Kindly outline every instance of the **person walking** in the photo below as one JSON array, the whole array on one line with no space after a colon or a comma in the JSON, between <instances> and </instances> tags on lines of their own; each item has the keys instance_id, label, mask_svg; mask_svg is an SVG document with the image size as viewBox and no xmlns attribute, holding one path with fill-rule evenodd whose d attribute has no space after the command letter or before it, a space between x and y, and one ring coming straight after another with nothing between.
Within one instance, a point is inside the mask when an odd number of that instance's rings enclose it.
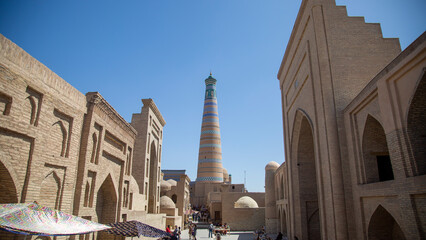
<instances>
[{"instance_id":1,"label":"person walking","mask_svg":"<svg viewBox=\"0 0 426 240\"><path fill-rule=\"evenodd\" d=\"M191 240L193 235L193 225L191 222L189 225L189 239Z\"/></svg>"},{"instance_id":2,"label":"person walking","mask_svg":"<svg viewBox=\"0 0 426 240\"><path fill-rule=\"evenodd\" d=\"M209 238L213 238L213 230L214 226L212 222L211 221L208 229L209 231Z\"/></svg>"},{"instance_id":3,"label":"person walking","mask_svg":"<svg viewBox=\"0 0 426 240\"><path fill-rule=\"evenodd\" d=\"M197 226L195 223L193 229L192 233L194 240L197 240L196 236L197 232Z\"/></svg>"}]
</instances>

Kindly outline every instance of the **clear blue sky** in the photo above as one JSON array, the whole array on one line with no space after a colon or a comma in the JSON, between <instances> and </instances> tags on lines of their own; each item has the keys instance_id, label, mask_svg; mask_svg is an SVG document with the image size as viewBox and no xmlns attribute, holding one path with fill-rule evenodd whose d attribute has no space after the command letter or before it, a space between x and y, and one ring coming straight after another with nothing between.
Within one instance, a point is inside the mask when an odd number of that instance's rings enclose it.
<instances>
[{"instance_id":1,"label":"clear blue sky","mask_svg":"<svg viewBox=\"0 0 426 240\"><path fill-rule=\"evenodd\" d=\"M130 123L132 113L140 112L142 98L153 98L167 122L164 133L162 169L186 169L190 178L195 181L203 104L204 80L211 70L218 81L217 86L224 166L233 177L233 183L244 183L244 171L247 172L247 187L249 191L264 191L264 167L269 161L284 162L284 154L281 106L279 86L276 77L301 1L300 0L184 0L68 1L46 0L38 1L0 0L0 32L82 92L97 91ZM384 37L399 37L403 49L426 30L426 0L337 0L338 5L347 5L349 16L365 16L367 22L381 22Z\"/></svg>"}]
</instances>

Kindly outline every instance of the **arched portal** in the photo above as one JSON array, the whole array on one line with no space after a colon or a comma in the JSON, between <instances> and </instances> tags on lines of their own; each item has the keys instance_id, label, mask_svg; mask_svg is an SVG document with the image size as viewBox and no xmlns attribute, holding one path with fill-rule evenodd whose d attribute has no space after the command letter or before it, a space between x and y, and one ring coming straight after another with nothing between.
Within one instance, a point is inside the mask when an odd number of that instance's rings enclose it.
<instances>
[{"instance_id":1,"label":"arched portal","mask_svg":"<svg viewBox=\"0 0 426 240\"><path fill-rule=\"evenodd\" d=\"M319 209L318 200L317 180L313 131L308 118L299 111L296 116L293 132L292 151L292 167L297 173L296 185L299 197L296 203L298 205L297 210L299 213L300 218L298 219L296 224L300 224L301 233L295 233L304 236L303 239L316 240L321 240Z\"/></svg>"},{"instance_id":2,"label":"arched portal","mask_svg":"<svg viewBox=\"0 0 426 240\"><path fill-rule=\"evenodd\" d=\"M362 144L363 152L364 168L365 178L364 182L369 183L377 182L382 181L393 180L394 178L393 170L386 140L386 136L383 128L381 124L374 118L370 115L368 115L365 125L363 136Z\"/></svg>"},{"instance_id":3,"label":"arched portal","mask_svg":"<svg viewBox=\"0 0 426 240\"><path fill-rule=\"evenodd\" d=\"M114 223L116 219L117 209L117 191L116 191L110 174L107 177L99 189L97 194L96 209L97 218L99 223L105 224L110 223ZM98 232L98 240L105 239L114 239L114 235L105 233L106 232Z\"/></svg>"},{"instance_id":4,"label":"arched portal","mask_svg":"<svg viewBox=\"0 0 426 240\"><path fill-rule=\"evenodd\" d=\"M368 240L404 240L406 239L399 225L388 211L380 205L379 205L371 217L368 229Z\"/></svg>"},{"instance_id":5,"label":"arched portal","mask_svg":"<svg viewBox=\"0 0 426 240\"><path fill-rule=\"evenodd\" d=\"M18 203L18 199L17 192L15 185L11 176L9 172L0 160L0 194L0 202L1 204L12 203Z\"/></svg>"},{"instance_id":6,"label":"arched portal","mask_svg":"<svg viewBox=\"0 0 426 240\"><path fill-rule=\"evenodd\" d=\"M278 221L277 226L277 230L280 232L282 232L281 225L281 211L279 208L277 212Z\"/></svg>"},{"instance_id":7,"label":"arched portal","mask_svg":"<svg viewBox=\"0 0 426 240\"><path fill-rule=\"evenodd\" d=\"M156 213L156 195L157 197L156 190L156 183L155 185L157 178L157 170L156 166L157 164L157 160L156 147L154 142L152 142L150 150L150 160L149 187L149 194L148 209L148 213Z\"/></svg>"},{"instance_id":8,"label":"arched portal","mask_svg":"<svg viewBox=\"0 0 426 240\"><path fill-rule=\"evenodd\" d=\"M282 236L287 236L287 231L286 212L283 208L281 216L281 233L284 235Z\"/></svg>"},{"instance_id":9,"label":"arched portal","mask_svg":"<svg viewBox=\"0 0 426 240\"><path fill-rule=\"evenodd\" d=\"M421 77L415 93L411 102L408 114L407 123L407 130L409 137L414 158L415 170L414 168L415 175L421 175L426 174L426 134L426 124L424 124L426 121L426 84L425 77L426 79L426 74L423 73Z\"/></svg>"},{"instance_id":10,"label":"arched portal","mask_svg":"<svg viewBox=\"0 0 426 240\"><path fill-rule=\"evenodd\" d=\"M16 188L13 179L10 174L6 167L5 167L1 161L0 162L0 204L17 203L18 203L18 198ZM5 239L13 239L17 235L15 234L0 230L0 240Z\"/></svg>"}]
</instances>

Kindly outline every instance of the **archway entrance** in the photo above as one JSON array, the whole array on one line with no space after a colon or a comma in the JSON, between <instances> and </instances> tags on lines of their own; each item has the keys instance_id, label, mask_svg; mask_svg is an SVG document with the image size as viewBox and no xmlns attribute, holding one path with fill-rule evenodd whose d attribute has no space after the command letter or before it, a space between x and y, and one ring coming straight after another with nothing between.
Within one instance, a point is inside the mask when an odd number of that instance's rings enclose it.
<instances>
[{"instance_id":1,"label":"archway entrance","mask_svg":"<svg viewBox=\"0 0 426 240\"><path fill-rule=\"evenodd\" d=\"M378 206L376 210L371 217L368 229L368 240L404 240L406 239L399 225L388 211L381 206Z\"/></svg>"},{"instance_id":2,"label":"archway entrance","mask_svg":"<svg viewBox=\"0 0 426 240\"><path fill-rule=\"evenodd\" d=\"M16 188L13 180L9 172L2 162L0 162L0 204L17 203L18 203L18 198ZM0 230L0 240L7 239L13 239L17 235L15 234Z\"/></svg>"},{"instance_id":3,"label":"archway entrance","mask_svg":"<svg viewBox=\"0 0 426 240\"><path fill-rule=\"evenodd\" d=\"M103 183L98 191L97 195L96 208L96 213L98 218L98 222L104 224L110 223L114 223L116 219L117 205L117 193L115 190L111 175L108 176ZM99 240L108 239L114 239L114 235L108 234L101 231L97 234Z\"/></svg>"},{"instance_id":4,"label":"archway entrance","mask_svg":"<svg viewBox=\"0 0 426 240\"><path fill-rule=\"evenodd\" d=\"M281 231L283 235L283 236L287 236L287 227L286 218L287 220L286 215L286 211L283 209L281 216Z\"/></svg>"},{"instance_id":5,"label":"archway entrance","mask_svg":"<svg viewBox=\"0 0 426 240\"><path fill-rule=\"evenodd\" d=\"M12 178L7 169L3 164L4 163L0 162L0 194L0 202L1 204L12 203L16 203L18 202L18 198L16 188Z\"/></svg>"},{"instance_id":6,"label":"archway entrance","mask_svg":"<svg viewBox=\"0 0 426 240\"><path fill-rule=\"evenodd\" d=\"M300 224L301 234L303 236L297 236L300 238L312 240L321 240L320 221L318 199L317 180L314 145L313 132L307 117L298 112L294 126L293 143L293 162L292 166L294 171L298 173L296 178L298 189L298 198L294 204L298 204L297 210L299 213L300 218L295 220L298 222L295 224Z\"/></svg>"}]
</instances>

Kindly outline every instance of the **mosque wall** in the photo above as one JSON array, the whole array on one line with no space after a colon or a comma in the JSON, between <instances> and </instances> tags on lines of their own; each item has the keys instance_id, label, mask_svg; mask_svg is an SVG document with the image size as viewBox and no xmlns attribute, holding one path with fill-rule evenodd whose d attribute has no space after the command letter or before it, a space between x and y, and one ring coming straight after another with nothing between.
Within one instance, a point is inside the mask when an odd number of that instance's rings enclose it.
<instances>
[{"instance_id":1,"label":"mosque wall","mask_svg":"<svg viewBox=\"0 0 426 240\"><path fill-rule=\"evenodd\" d=\"M283 123L286 161L275 173L275 185L276 205L279 223L278 229L285 231L290 239L372 239L384 233L385 226L379 222L393 226L389 239L419 239L423 236L424 211L422 206L424 193L424 165L421 160L425 156L418 146L425 146L421 136L424 124L423 119L424 94L420 94L423 85L424 57L424 34L401 54L398 39L386 39L382 37L380 25L365 23L363 17L348 17L344 6L336 6L334 0L303 0L278 75L282 97ZM408 130L415 127L418 131Z\"/></svg>"},{"instance_id":2,"label":"mosque wall","mask_svg":"<svg viewBox=\"0 0 426 240\"><path fill-rule=\"evenodd\" d=\"M250 230L251 231L258 230L265 226L265 193L221 193L222 197L221 211L222 213L222 223L226 223L230 226L231 230L240 231L244 230L246 231ZM253 203L249 202L243 206L238 206L237 202L243 197L251 197Z\"/></svg>"},{"instance_id":3,"label":"mosque wall","mask_svg":"<svg viewBox=\"0 0 426 240\"><path fill-rule=\"evenodd\" d=\"M119 221L134 220L144 221L153 226L164 228L165 224L164 214L159 214L159 198L154 198L158 194L162 141L162 128L165 122L152 99L143 99L144 106L139 121L148 123L144 126L137 125L139 132L122 118L98 92L91 92L84 95L2 35L0 35L0 190L0 203L23 203L36 201L40 204L101 223L110 223ZM150 153L141 158L141 154L135 154L135 147L140 139L145 139L143 151ZM146 173L135 170L140 162L144 166L151 159L155 159L154 164ZM152 190L151 195L143 190L146 183ZM10 238L2 230L0 239ZM108 239L100 233L97 239ZM154 201L148 202L148 195L153 197ZM154 209L151 214L147 213L148 208ZM143 183L141 188L139 182L141 178Z\"/></svg>"}]
</instances>

